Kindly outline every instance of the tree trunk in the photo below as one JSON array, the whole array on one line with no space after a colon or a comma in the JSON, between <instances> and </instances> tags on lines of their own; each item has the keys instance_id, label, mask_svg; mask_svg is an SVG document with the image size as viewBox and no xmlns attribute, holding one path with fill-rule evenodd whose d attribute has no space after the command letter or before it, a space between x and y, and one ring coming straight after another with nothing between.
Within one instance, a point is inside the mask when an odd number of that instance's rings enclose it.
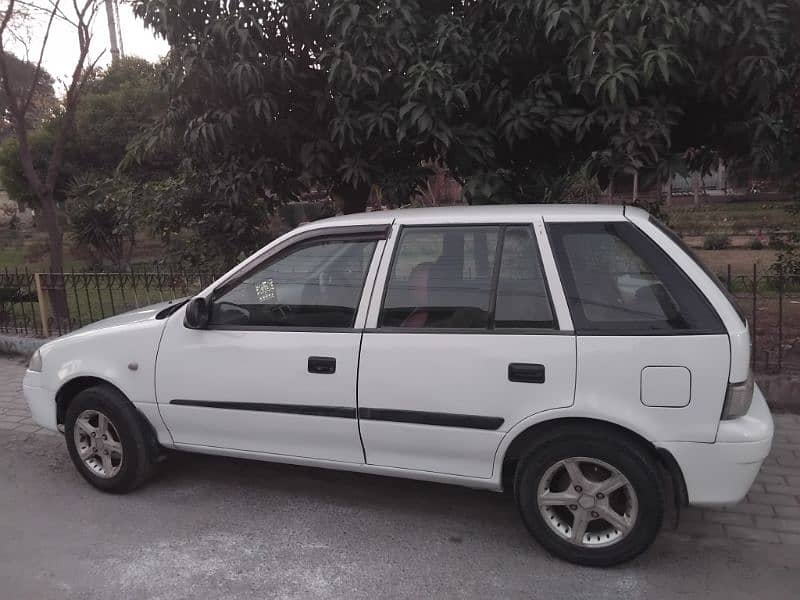
<instances>
[{"instance_id":1,"label":"tree trunk","mask_svg":"<svg viewBox=\"0 0 800 600\"><path fill-rule=\"evenodd\" d=\"M693 174L693 203L695 207L699 206L700 177L701 176L697 172Z\"/></svg>"},{"instance_id":2,"label":"tree trunk","mask_svg":"<svg viewBox=\"0 0 800 600\"><path fill-rule=\"evenodd\" d=\"M69 310L64 282L64 261L63 232L59 223L55 200L51 191L40 196L42 218L42 224L48 236L49 266L50 275L47 279L47 291L53 317L56 321L54 330L62 331L62 324L66 325L69 320Z\"/></svg>"},{"instance_id":3,"label":"tree trunk","mask_svg":"<svg viewBox=\"0 0 800 600\"><path fill-rule=\"evenodd\" d=\"M666 206L671 206L672 202L672 184L673 174L671 168L667 172L667 176L668 182L667 180L666 202Z\"/></svg>"},{"instance_id":4,"label":"tree trunk","mask_svg":"<svg viewBox=\"0 0 800 600\"><path fill-rule=\"evenodd\" d=\"M107 17L109 36L110 51L112 59L112 64L116 64L119 62L120 52L117 40L117 32L116 17L113 0L105 0L105 8Z\"/></svg>"}]
</instances>

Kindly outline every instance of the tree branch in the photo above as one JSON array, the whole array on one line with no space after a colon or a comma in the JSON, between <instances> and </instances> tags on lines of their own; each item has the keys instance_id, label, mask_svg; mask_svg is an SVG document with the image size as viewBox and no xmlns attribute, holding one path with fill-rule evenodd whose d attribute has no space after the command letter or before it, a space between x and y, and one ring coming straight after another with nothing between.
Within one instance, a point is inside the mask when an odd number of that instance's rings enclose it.
<instances>
[{"instance_id":1,"label":"tree branch","mask_svg":"<svg viewBox=\"0 0 800 600\"><path fill-rule=\"evenodd\" d=\"M81 9L78 4L78 0L73 0L73 5L76 11L78 23L77 29L79 45L79 57L72 74L71 80L65 96L63 117L61 125L57 132L46 174L45 185L47 189L53 189L60 171L67 137L71 131L75 120L75 114L82 88L91 70L84 68L90 48L91 38L91 25L96 13L96 0L86 0ZM96 65L97 58L91 65Z\"/></svg>"},{"instance_id":2,"label":"tree branch","mask_svg":"<svg viewBox=\"0 0 800 600\"><path fill-rule=\"evenodd\" d=\"M60 0L58 0L53 4L53 8L50 14L48 22L42 42L40 52L36 66L32 83L27 95L27 97L21 109L21 113L25 115L29 108L41 75L42 67L41 69L44 54L48 41L52 26Z\"/></svg>"},{"instance_id":3,"label":"tree branch","mask_svg":"<svg viewBox=\"0 0 800 600\"><path fill-rule=\"evenodd\" d=\"M9 0L9 3L0 25L0 39L5 31L12 17L14 8L15 0Z\"/></svg>"},{"instance_id":4,"label":"tree branch","mask_svg":"<svg viewBox=\"0 0 800 600\"><path fill-rule=\"evenodd\" d=\"M27 8L33 9L37 11L49 13L51 9L23 0L16 0L16 3ZM77 23L69 18L60 8L56 14L58 18L73 26L77 26ZM52 7L53 5L59 3L52 0L48 0L48 4Z\"/></svg>"}]
</instances>

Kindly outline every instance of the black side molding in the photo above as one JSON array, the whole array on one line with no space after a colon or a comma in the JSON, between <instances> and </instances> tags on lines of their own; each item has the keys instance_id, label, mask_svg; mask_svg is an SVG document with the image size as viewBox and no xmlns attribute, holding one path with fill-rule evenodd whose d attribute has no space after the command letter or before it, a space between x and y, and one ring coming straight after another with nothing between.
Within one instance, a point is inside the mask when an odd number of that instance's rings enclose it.
<instances>
[{"instance_id":1,"label":"black side molding","mask_svg":"<svg viewBox=\"0 0 800 600\"><path fill-rule=\"evenodd\" d=\"M291 414L356 419L356 409L349 407L285 404L263 403L207 401L176 399L169 401L171 405L237 410Z\"/></svg>"},{"instance_id":2,"label":"black side molding","mask_svg":"<svg viewBox=\"0 0 800 600\"><path fill-rule=\"evenodd\" d=\"M545 368L543 364L525 363L511 363L508 367L508 380L514 382L533 383L537 383L541 384L545 382Z\"/></svg>"},{"instance_id":3,"label":"black side molding","mask_svg":"<svg viewBox=\"0 0 800 600\"><path fill-rule=\"evenodd\" d=\"M497 430L504 422L504 418L488 416L402 410L362 407L358 409L349 407L263 403L206 401L198 400L176 399L169 401L171 405L220 409L291 414L328 417L382 421L486 430Z\"/></svg>"},{"instance_id":4,"label":"black side molding","mask_svg":"<svg viewBox=\"0 0 800 600\"><path fill-rule=\"evenodd\" d=\"M397 422L452 427L456 427L487 430L497 430L504 422L503 418L486 416L420 411L401 410L360 407L358 413L360 419L369 420Z\"/></svg>"}]
</instances>

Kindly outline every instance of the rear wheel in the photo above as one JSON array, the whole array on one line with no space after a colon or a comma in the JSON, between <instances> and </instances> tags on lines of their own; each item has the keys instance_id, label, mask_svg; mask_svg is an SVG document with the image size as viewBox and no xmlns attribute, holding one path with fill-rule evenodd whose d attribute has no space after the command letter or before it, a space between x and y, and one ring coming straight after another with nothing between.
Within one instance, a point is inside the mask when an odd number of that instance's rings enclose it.
<instances>
[{"instance_id":1,"label":"rear wheel","mask_svg":"<svg viewBox=\"0 0 800 600\"><path fill-rule=\"evenodd\" d=\"M147 441L147 433L142 418L131 403L118 390L108 385L100 385L81 391L70 404L65 414L65 437L71 459L82 476L95 487L107 492L122 493L130 491L141 485L151 473L153 466Z\"/></svg>"},{"instance_id":2,"label":"rear wheel","mask_svg":"<svg viewBox=\"0 0 800 600\"><path fill-rule=\"evenodd\" d=\"M664 508L663 492L660 474L649 452L626 439L602 437L584 433L559 436L537 446L518 464L515 485L515 494L522 517L530 532L548 551L567 561L590 566L609 566L629 560L641 553L652 543L661 526Z\"/></svg>"}]
</instances>

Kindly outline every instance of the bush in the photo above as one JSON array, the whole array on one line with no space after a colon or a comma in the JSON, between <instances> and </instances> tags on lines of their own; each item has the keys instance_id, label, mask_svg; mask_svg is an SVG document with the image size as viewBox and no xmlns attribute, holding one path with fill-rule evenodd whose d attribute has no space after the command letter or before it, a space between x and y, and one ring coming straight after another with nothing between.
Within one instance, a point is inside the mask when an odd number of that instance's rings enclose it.
<instances>
[{"instance_id":1,"label":"bush","mask_svg":"<svg viewBox=\"0 0 800 600\"><path fill-rule=\"evenodd\" d=\"M748 248L752 250L761 250L765 247L761 240L757 237L756 237L752 239L748 245Z\"/></svg>"},{"instance_id":2,"label":"bush","mask_svg":"<svg viewBox=\"0 0 800 600\"><path fill-rule=\"evenodd\" d=\"M704 238L703 247L706 250L719 250L727 248L730 246L730 237L726 234L709 234Z\"/></svg>"},{"instance_id":3,"label":"bush","mask_svg":"<svg viewBox=\"0 0 800 600\"><path fill-rule=\"evenodd\" d=\"M781 275L789 277L795 277L800 276L800 251L796 248L790 248L785 251L780 253L774 263L769 270L772 275Z\"/></svg>"},{"instance_id":4,"label":"bush","mask_svg":"<svg viewBox=\"0 0 800 600\"><path fill-rule=\"evenodd\" d=\"M137 224L132 185L123 179L104 178L87 175L75 179L67 193L66 211L71 235L80 244L90 249L97 264L111 263L118 268L125 268L129 263L134 246Z\"/></svg>"}]
</instances>

